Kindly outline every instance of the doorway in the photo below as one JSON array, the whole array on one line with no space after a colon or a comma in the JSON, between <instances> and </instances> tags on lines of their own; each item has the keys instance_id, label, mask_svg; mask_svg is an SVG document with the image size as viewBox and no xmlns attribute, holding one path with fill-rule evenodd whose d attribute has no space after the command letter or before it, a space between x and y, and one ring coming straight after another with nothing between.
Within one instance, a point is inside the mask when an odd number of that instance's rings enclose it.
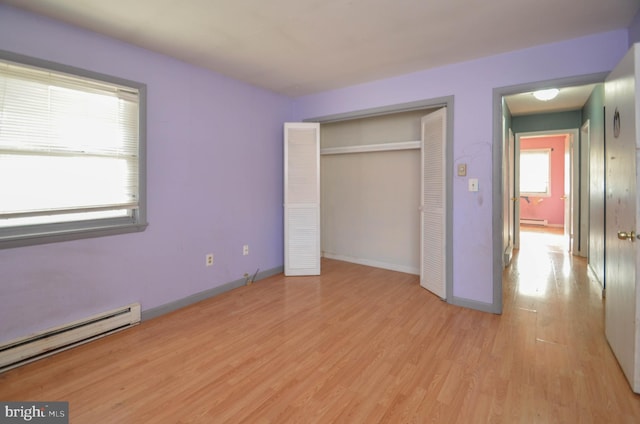
<instances>
[{"instance_id":1,"label":"doorway","mask_svg":"<svg viewBox=\"0 0 640 424\"><path fill-rule=\"evenodd\" d=\"M389 166L388 161L374 163L383 156L408 164L418 161L417 168L420 169L420 154L416 158L414 154L421 149L423 142L414 139L416 135L402 136L398 139L388 139L384 137L372 143L370 136L380 137L384 135L379 128L372 132L365 131L357 126L352 126L345 123L371 118L398 115L411 115L422 116L431 112L443 111L442 129L444 137L442 149L442 180L440 184L444 187L443 193L449 193L453 179L453 96L435 99L388 106L308 119L309 122L318 122L321 126L321 135L333 125L350 127L344 132L347 136L346 143L339 145L321 146L320 155L324 159L321 168L337 167L348 173L353 173L354 167L366 166L372 173ZM410 242L409 248L415 250L411 254L413 259L413 263L397 265L383 260L365 261L352 249L342 249L344 253L330 251L331 246L343 247L360 237L356 234L349 237L322 243L323 256L391 269L418 274L423 265L417 270L415 258L423 256L420 252L423 243ZM452 235L453 231L452 220L445 218L452 216L452 207L453 201L451 196L443 196L443 203L440 207L440 212L445 219L442 235L443 242L439 252L444 259L441 265L443 275L445 299L449 303L460 304L453 295L452 282L453 267L452 260ZM382 188L388 189L395 195L399 191L415 192L420 199L420 190L409 190L410 187L399 187L390 180L376 176L378 184L368 191L353 191L345 198L358 210L362 211L362 205L357 202L367 196L375 200ZM356 226L363 221L365 214L367 219L371 218L371 209L358 213L349 213L349 221ZM424 218L413 220L410 216L421 216L426 213L417 203L407 214L407 220L421 222ZM338 220L329 218L321 211L325 225L320 224L322 228L335 226ZM382 213L395 206L390 204L394 196L387 196ZM350 157L363 159L344 167L345 158ZM347 187L339 181L328 181L324 183L338 183L339 191L344 192ZM412 184L426 181L424 176L418 176ZM372 244L368 244L361 248L368 250L378 247ZM415 166L409 166L396 171L405 173ZM344 231L337 229L341 234L354 229L342 226ZM409 237L421 236L414 229ZM323 198L322 204L330 206L331 202ZM382 225L373 225L379 228L384 231L386 226ZM399 243L392 243L391 247L398 247ZM327 177L329 173L321 173L321 180L323 174ZM419 129L424 130L422 122ZM334 214L334 218L342 216ZM362 161L366 158L367 164ZM331 171L332 177L336 174ZM367 137L361 138L366 133Z\"/></svg>"},{"instance_id":2,"label":"doorway","mask_svg":"<svg viewBox=\"0 0 640 424\"><path fill-rule=\"evenodd\" d=\"M516 224L514 238L516 248L520 248L527 239L519 236L523 227L539 232L544 232L555 235L562 234L557 240L563 250L579 256L586 256L580 249L580 232L575 224L580 222L581 191L580 190L580 170L578 142L578 129L563 131L542 131L526 133L518 133L515 138L514 155L515 167L517 171L513 177L515 192L514 213Z\"/></svg>"},{"instance_id":3,"label":"doorway","mask_svg":"<svg viewBox=\"0 0 640 424\"><path fill-rule=\"evenodd\" d=\"M579 144L576 153L578 159L576 185L588 195L581 198L587 203L574 208L573 216L580 214L576 221L589 228L589 234L581 233L578 245L589 258L589 269L593 255L596 278L603 282L601 260L604 255L603 217L599 206L594 213L590 210L594 204L600 206L604 204L603 168L604 154L604 132L599 130L604 127L603 104L604 92L602 86L607 73L600 73L548 81L494 89L494 122L493 177L494 183L493 190L494 229L497 234L494 240L493 265L494 284L493 301L494 313L502 313L503 285L503 270L508 264L506 252L507 245L498 240L513 240L513 235L503 233L510 228L515 233L517 225L507 225L510 211L518 200L510 190L505 178L500 178L508 167L509 133L512 129L514 134L541 131L559 130L568 128L577 129L576 142L580 143L580 129L587 120L591 121L590 139L592 143L596 134L595 144L581 150ZM570 107L564 107L558 110L553 110L551 103L539 102L535 111L528 111L530 117L518 118L514 111L515 107L505 101L510 97L519 100L531 98L533 91L551 87L575 91L583 88L590 85L591 92ZM575 113L574 122L570 125L559 122L557 113L566 118L572 111ZM597 172L595 181L591 174L595 168ZM594 253L587 246L596 246ZM597 159L589 163L588 157ZM596 125L599 131L593 132Z\"/></svg>"},{"instance_id":4,"label":"doorway","mask_svg":"<svg viewBox=\"0 0 640 424\"><path fill-rule=\"evenodd\" d=\"M322 123L320 133L321 241L323 257L418 275L420 271L420 168L420 118L433 110L419 110Z\"/></svg>"}]
</instances>

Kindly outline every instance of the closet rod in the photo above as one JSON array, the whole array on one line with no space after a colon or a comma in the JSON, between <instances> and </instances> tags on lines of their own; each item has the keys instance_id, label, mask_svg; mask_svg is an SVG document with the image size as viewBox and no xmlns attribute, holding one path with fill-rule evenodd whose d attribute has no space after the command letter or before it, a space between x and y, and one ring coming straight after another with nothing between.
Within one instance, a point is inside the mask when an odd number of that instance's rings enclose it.
<instances>
[{"instance_id":1,"label":"closet rod","mask_svg":"<svg viewBox=\"0 0 640 424\"><path fill-rule=\"evenodd\" d=\"M376 144L348 146L342 147L320 148L320 155L334 155L339 154L362 153L372 152L391 151L418 149L421 147L421 141L396 142Z\"/></svg>"}]
</instances>

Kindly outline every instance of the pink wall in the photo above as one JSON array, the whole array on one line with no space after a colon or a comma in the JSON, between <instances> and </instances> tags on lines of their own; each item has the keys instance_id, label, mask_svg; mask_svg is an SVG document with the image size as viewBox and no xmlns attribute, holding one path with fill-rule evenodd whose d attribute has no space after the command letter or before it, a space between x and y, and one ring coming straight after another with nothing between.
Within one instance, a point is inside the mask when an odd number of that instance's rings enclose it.
<instances>
[{"instance_id":1,"label":"pink wall","mask_svg":"<svg viewBox=\"0 0 640 424\"><path fill-rule=\"evenodd\" d=\"M551 155L551 197L529 197L529 202L521 196L520 203L520 215L521 219L548 219L548 224L564 226L564 205L565 201L561 198L564 196L564 184L565 166L564 161L565 141L566 135L559 135L555 136L528 138L521 138L520 143L520 147L521 151L529 149L540 149L549 148L553 149Z\"/></svg>"}]
</instances>

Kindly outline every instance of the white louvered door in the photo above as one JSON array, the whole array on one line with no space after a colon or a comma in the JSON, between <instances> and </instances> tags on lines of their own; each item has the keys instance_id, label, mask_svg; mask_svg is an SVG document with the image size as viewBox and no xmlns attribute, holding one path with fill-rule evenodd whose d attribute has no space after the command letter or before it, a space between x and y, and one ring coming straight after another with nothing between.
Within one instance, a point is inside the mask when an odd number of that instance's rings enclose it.
<instances>
[{"instance_id":1,"label":"white louvered door","mask_svg":"<svg viewBox=\"0 0 640 424\"><path fill-rule=\"evenodd\" d=\"M422 118L422 144L421 148L422 162L421 234L421 257L420 280L421 285L441 298L446 299L446 169L446 108L442 108Z\"/></svg>"},{"instance_id":2,"label":"white louvered door","mask_svg":"<svg viewBox=\"0 0 640 424\"><path fill-rule=\"evenodd\" d=\"M284 132L284 273L288 276L311 275L320 275L320 159L319 132L320 128L318 123L285 123Z\"/></svg>"}]
</instances>

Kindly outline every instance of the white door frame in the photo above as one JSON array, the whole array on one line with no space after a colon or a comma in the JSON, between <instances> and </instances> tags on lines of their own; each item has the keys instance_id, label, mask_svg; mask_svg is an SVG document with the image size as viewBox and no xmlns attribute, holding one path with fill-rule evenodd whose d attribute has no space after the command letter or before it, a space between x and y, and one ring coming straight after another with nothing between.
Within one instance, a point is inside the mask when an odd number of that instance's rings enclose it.
<instances>
[{"instance_id":1,"label":"white door frame","mask_svg":"<svg viewBox=\"0 0 640 424\"><path fill-rule=\"evenodd\" d=\"M517 146L515 136L515 135L510 127L508 130L508 141L510 145L508 164L507 165L510 171L509 173L511 176L508 182L508 192L506 197L509 205L509 215L507 219L509 223L509 228L511 243L513 249L519 249L519 241L516 236L516 232L519 227L516 220L516 211L517 209L519 214L519 174L517 173L516 160L516 155L519 155L519 146Z\"/></svg>"},{"instance_id":2,"label":"white door frame","mask_svg":"<svg viewBox=\"0 0 640 424\"><path fill-rule=\"evenodd\" d=\"M574 148L575 146L573 137L566 137L564 145L564 191L563 195L564 203L564 229L565 243L568 243L568 249L565 244L565 249L572 253L576 245L575 241L579 239L579 235L575 234L576 220L574 220L574 203L577 197L574 188L574 173L577 168L574 163Z\"/></svg>"},{"instance_id":3,"label":"white door frame","mask_svg":"<svg viewBox=\"0 0 640 424\"><path fill-rule=\"evenodd\" d=\"M580 129L580 155L581 159L580 164L581 168L580 175L580 184L579 184L581 196L580 209L580 239L579 252L580 256L589 257L590 223L590 189L591 185L590 170L590 153L591 148L590 129L590 121L588 118Z\"/></svg>"},{"instance_id":4,"label":"white door frame","mask_svg":"<svg viewBox=\"0 0 640 424\"><path fill-rule=\"evenodd\" d=\"M520 249L520 215L521 211L520 204L520 136L515 133L514 140L514 174L513 179L514 183L513 196L514 206L513 204L514 218L514 246L516 249ZM505 196L509 197L510 193Z\"/></svg>"},{"instance_id":5,"label":"white door frame","mask_svg":"<svg viewBox=\"0 0 640 424\"><path fill-rule=\"evenodd\" d=\"M503 183L505 186L506 193L504 197L504 205L503 213L505 217L503 240L504 252L504 267L510 265L513 255L513 251L518 248L517 241L515 235L516 228L515 221L515 209L518 204L516 194L515 187L517 180L515 161L516 154L515 145L515 137L511 128L506 129L506 120L503 118L503 133L505 134L503 163L506 160L506 164L503 168Z\"/></svg>"}]
</instances>

